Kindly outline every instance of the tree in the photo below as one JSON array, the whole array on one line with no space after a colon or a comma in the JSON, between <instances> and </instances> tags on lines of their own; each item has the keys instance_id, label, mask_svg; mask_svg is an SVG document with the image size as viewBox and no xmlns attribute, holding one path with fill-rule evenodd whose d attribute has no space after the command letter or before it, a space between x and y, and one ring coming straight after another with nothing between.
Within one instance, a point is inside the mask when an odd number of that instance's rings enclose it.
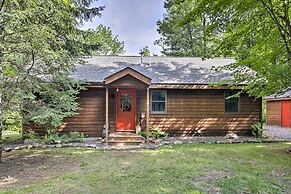
<instances>
[{"instance_id":1,"label":"tree","mask_svg":"<svg viewBox=\"0 0 291 194\"><path fill-rule=\"evenodd\" d=\"M203 14L198 14L193 17L187 22L180 25L180 21L185 17L188 12L192 10L192 3L188 1L178 0L166 0L164 4L166 11L163 20L157 22L158 32L162 37L154 43L162 47L162 53L169 56L183 56L206 57L211 55L212 46L216 36L206 37L206 27L212 22L212 18L207 17L207 15Z\"/></svg>"},{"instance_id":2,"label":"tree","mask_svg":"<svg viewBox=\"0 0 291 194\"><path fill-rule=\"evenodd\" d=\"M98 51L97 49L94 54L101 55L115 55L122 54L125 52L124 47L124 42L118 40L118 36L114 36L110 28L105 26L101 24L95 30L91 29L90 29L85 32L86 40L90 43L91 41L94 45L95 44L99 45Z\"/></svg>"},{"instance_id":3,"label":"tree","mask_svg":"<svg viewBox=\"0 0 291 194\"><path fill-rule=\"evenodd\" d=\"M291 86L291 51L290 53L291 44L290 4L288 0L256 0L240 1L232 0L228 1L220 0L215 1L203 0L191 0L191 11L187 11L187 14L180 20L180 24L183 25L196 21L196 17L202 15L206 15L214 21L207 26L207 37L213 37L210 33L213 29L218 29L220 36L215 46L215 56L228 56L236 58L236 63L230 65L224 68L235 72L235 79L231 81L233 87L239 87L251 94L260 97L274 93L282 92ZM247 85L241 86L242 82ZM177 5L180 3L174 3Z\"/></svg>"},{"instance_id":4,"label":"tree","mask_svg":"<svg viewBox=\"0 0 291 194\"><path fill-rule=\"evenodd\" d=\"M78 28L83 22L88 20L95 16L99 16L104 7L89 7L93 0L0 0L0 63L1 67L0 82L1 107L0 122L0 129L1 159L2 157L2 122L4 113L16 111L22 113L22 122L27 123L32 122L50 129L54 129L61 124L63 118L74 115L78 105L75 101L76 96L81 87L79 82L73 82L68 76L75 64L82 63L82 56L87 56L98 49L100 45L93 42L88 42L85 37L87 34Z\"/></svg>"},{"instance_id":5,"label":"tree","mask_svg":"<svg viewBox=\"0 0 291 194\"><path fill-rule=\"evenodd\" d=\"M150 56L150 51L148 47L149 46L146 46L141 49L140 50L139 54L143 56Z\"/></svg>"}]
</instances>

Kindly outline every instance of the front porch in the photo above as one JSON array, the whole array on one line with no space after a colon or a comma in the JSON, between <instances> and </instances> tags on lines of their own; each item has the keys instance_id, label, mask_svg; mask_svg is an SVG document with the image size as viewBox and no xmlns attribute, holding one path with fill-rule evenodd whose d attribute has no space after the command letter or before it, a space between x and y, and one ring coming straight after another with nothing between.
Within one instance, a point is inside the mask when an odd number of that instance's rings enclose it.
<instances>
[{"instance_id":1,"label":"front porch","mask_svg":"<svg viewBox=\"0 0 291 194\"><path fill-rule=\"evenodd\" d=\"M105 110L105 144L116 145L135 144L142 144L143 138L136 134L140 131L149 131L149 126L150 96L149 87L151 83L151 79L130 68L126 68L110 76L105 79ZM148 143L148 137L147 139L147 145Z\"/></svg>"}]
</instances>

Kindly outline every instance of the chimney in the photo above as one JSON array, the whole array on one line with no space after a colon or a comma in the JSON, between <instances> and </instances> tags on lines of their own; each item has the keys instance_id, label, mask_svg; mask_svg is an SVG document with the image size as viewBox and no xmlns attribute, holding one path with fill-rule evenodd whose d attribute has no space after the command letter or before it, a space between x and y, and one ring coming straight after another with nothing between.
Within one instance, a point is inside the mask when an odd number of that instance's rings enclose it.
<instances>
[{"instance_id":1,"label":"chimney","mask_svg":"<svg viewBox=\"0 0 291 194\"><path fill-rule=\"evenodd\" d=\"M139 52L141 60L141 66L143 63L143 58L144 52L142 51L140 52Z\"/></svg>"}]
</instances>

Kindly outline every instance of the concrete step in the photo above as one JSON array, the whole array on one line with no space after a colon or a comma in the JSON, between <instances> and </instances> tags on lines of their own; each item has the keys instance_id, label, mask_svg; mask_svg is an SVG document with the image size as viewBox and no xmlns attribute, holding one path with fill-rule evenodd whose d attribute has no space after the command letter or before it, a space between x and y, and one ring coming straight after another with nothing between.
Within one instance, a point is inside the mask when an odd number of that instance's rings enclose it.
<instances>
[{"instance_id":1,"label":"concrete step","mask_svg":"<svg viewBox=\"0 0 291 194\"><path fill-rule=\"evenodd\" d=\"M132 145L120 146L112 145L111 144L110 149L117 150L130 150L141 149L145 147L144 145Z\"/></svg>"},{"instance_id":2,"label":"concrete step","mask_svg":"<svg viewBox=\"0 0 291 194\"><path fill-rule=\"evenodd\" d=\"M142 136L134 134L110 134L108 138L110 139L108 140L123 141L127 141L125 140L129 141L131 140L134 141L144 141L144 138Z\"/></svg>"},{"instance_id":3,"label":"concrete step","mask_svg":"<svg viewBox=\"0 0 291 194\"><path fill-rule=\"evenodd\" d=\"M110 146L134 146L143 145L144 141L142 140L109 140L108 143Z\"/></svg>"}]
</instances>

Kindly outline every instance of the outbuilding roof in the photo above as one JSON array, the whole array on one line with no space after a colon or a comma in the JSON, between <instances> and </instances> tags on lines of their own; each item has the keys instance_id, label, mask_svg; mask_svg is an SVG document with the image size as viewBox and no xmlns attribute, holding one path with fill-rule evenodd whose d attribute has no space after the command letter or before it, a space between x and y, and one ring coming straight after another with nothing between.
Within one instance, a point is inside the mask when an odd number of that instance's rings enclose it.
<instances>
[{"instance_id":1,"label":"outbuilding roof","mask_svg":"<svg viewBox=\"0 0 291 194\"><path fill-rule=\"evenodd\" d=\"M280 100L287 99L291 99L291 88L289 89L284 92L280 94L274 94L266 97L266 100Z\"/></svg>"},{"instance_id":2,"label":"outbuilding roof","mask_svg":"<svg viewBox=\"0 0 291 194\"><path fill-rule=\"evenodd\" d=\"M215 58L203 60L201 58L191 57L159 57L155 56L151 57L145 57L141 60L141 56L93 56L95 57L88 58L85 65L77 65L74 71L72 72L71 77L76 80L83 80L87 82L94 82L101 83L109 76L125 68L129 67L142 74L150 78L152 83L179 83L208 84L230 79L232 78L232 73L228 71L215 71L213 68L227 65L235 62L235 59L225 58Z\"/></svg>"}]
</instances>

